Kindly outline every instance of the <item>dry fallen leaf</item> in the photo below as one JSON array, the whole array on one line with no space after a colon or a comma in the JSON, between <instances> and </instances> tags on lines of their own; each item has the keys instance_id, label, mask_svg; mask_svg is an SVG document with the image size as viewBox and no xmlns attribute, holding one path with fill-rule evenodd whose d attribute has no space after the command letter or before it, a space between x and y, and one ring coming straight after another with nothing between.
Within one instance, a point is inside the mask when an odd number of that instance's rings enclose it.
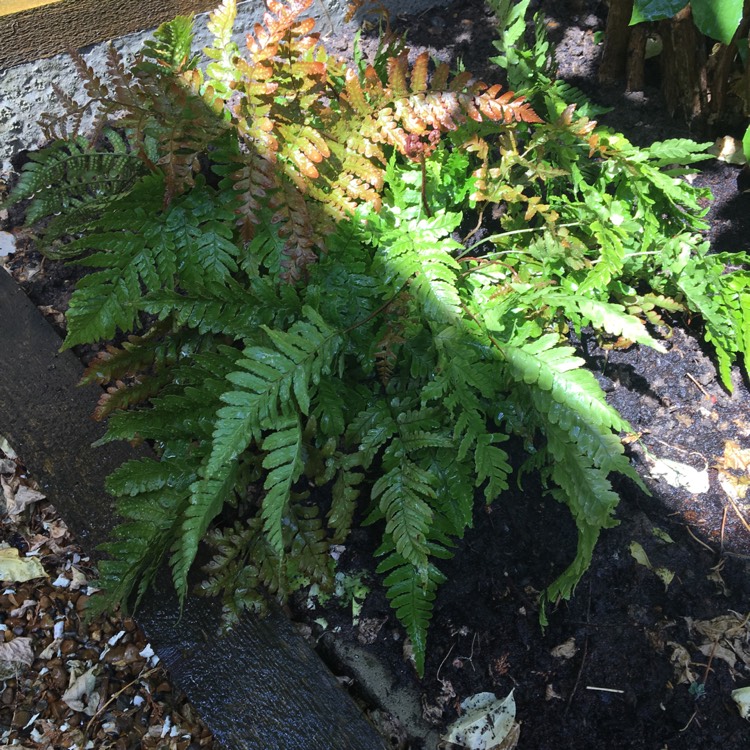
<instances>
[{"instance_id":1,"label":"dry fallen leaf","mask_svg":"<svg viewBox=\"0 0 750 750\"><path fill-rule=\"evenodd\" d=\"M17 458L17 455L13 449L8 442L7 439L0 435L0 450L7 458L12 460Z\"/></svg>"},{"instance_id":2,"label":"dry fallen leaf","mask_svg":"<svg viewBox=\"0 0 750 750\"><path fill-rule=\"evenodd\" d=\"M724 448L724 455L717 461L718 477L720 485L729 498L736 503L744 499L750 484L750 449L743 449L735 440L726 440Z\"/></svg>"},{"instance_id":3,"label":"dry fallen leaf","mask_svg":"<svg viewBox=\"0 0 750 750\"><path fill-rule=\"evenodd\" d=\"M74 671L71 671L69 688L62 694L62 699L72 710L85 713L89 716L93 716L96 711L99 700L99 696L95 691L97 673L99 670L99 665L95 665L77 676Z\"/></svg>"},{"instance_id":4,"label":"dry fallen leaf","mask_svg":"<svg viewBox=\"0 0 750 750\"><path fill-rule=\"evenodd\" d=\"M707 643L699 646L699 651L707 657L716 660L723 660L729 667L733 672L737 661L735 653L729 648L714 643L712 644Z\"/></svg>"},{"instance_id":5,"label":"dry fallen leaf","mask_svg":"<svg viewBox=\"0 0 750 750\"><path fill-rule=\"evenodd\" d=\"M47 317L52 319L55 324L60 326L64 326L65 322L65 318L64 314L51 305L40 305L39 310Z\"/></svg>"},{"instance_id":6,"label":"dry fallen leaf","mask_svg":"<svg viewBox=\"0 0 750 750\"><path fill-rule=\"evenodd\" d=\"M714 657L726 662L734 675L735 667L738 658L746 667L750 667L750 617L745 617L732 613L708 620L700 621L687 617L686 620L689 630L704 637L704 643L698 646L702 653L709 655L713 652Z\"/></svg>"},{"instance_id":7,"label":"dry fallen leaf","mask_svg":"<svg viewBox=\"0 0 750 750\"><path fill-rule=\"evenodd\" d=\"M701 470L696 469L690 465L668 459L663 459L647 454L647 458L651 462L650 475L655 479L661 480L673 487L686 490L692 494L702 494L708 492L710 483L707 467Z\"/></svg>"},{"instance_id":8,"label":"dry fallen leaf","mask_svg":"<svg viewBox=\"0 0 750 750\"><path fill-rule=\"evenodd\" d=\"M553 648L550 653L553 657L567 659L572 658L577 653L578 649L575 642L575 638L571 637L566 641Z\"/></svg>"},{"instance_id":9,"label":"dry fallen leaf","mask_svg":"<svg viewBox=\"0 0 750 750\"><path fill-rule=\"evenodd\" d=\"M744 165L747 161L741 139L734 138L733 136L725 136L719 138L715 141L714 145L708 148L706 152L716 156L717 160L736 165Z\"/></svg>"},{"instance_id":10,"label":"dry fallen leaf","mask_svg":"<svg viewBox=\"0 0 750 750\"><path fill-rule=\"evenodd\" d=\"M746 719L750 720L750 686L740 688L732 691L731 695L738 707L741 716Z\"/></svg>"},{"instance_id":11,"label":"dry fallen leaf","mask_svg":"<svg viewBox=\"0 0 750 750\"><path fill-rule=\"evenodd\" d=\"M690 684L694 683L696 679L696 675L690 668L692 661L689 653L685 647L680 644L670 640L666 645L673 649L670 659L674 669L674 679L677 684L687 683Z\"/></svg>"},{"instance_id":12,"label":"dry fallen leaf","mask_svg":"<svg viewBox=\"0 0 750 750\"><path fill-rule=\"evenodd\" d=\"M629 547L632 557L639 563L654 573L663 582L666 590L674 578L675 572L663 567L654 567L651 563L643 547L638 542L632 541Z\"/></svg>"},{"instance_id":13,"label":"dry fallen leaf","mask_svg":"<svg viewBox=\"0 0 750 750\"><path fill-rule=\"evenodd\" d=\"M694 620L691 618L686 618L689 628L699 633L712 641L717 641L723 638L730 638L747 636L750 625L750 620L746 617L742 617L732 612L731 614L719 616L710 620Z\"/></svg>"},{"instance_id":14,"label":"dry fallen leaf","mask_svg":"<svg viewBox=\"0 0 750 750\"><path fill-rule=\"evenodd\" d=\"M745 499L750 482L750 478L746 477L737 477L729 473L720 470L717 475L718 480L721 487L727 496L736 503Z\"/></svg>"},{"instance_id":15,"label":"dry fallen leaf","mask_svg":"<svg viewBox=\"0 0 750 750\"><path fill-rule=\"evenodd\" d=\"M719 462L722 468L738 470L747 473L750 469L750 449L742 449L736 441L732 440L727 440L725 444L723 457Z\"/></svg>"},{"instance_id":16,"label":"dry fallen leaf","mask_svg":"<svg viewBox=\"0 0 750 750\"><path fill-rule=\"evenodd\" d=\"M512 692L504 699L500 700L492 693L487 692L476 694L462 701L461 708L466 713L449 727L442 739L470 750L513 750L517 744L520 732L520 725L515 722L516 707Z\"/></svg>"},{"instance_id":17,"label":"dry fallen leaf","mask_svg":"<svg viewBox=\"0 0 750 750\"><path fill-rule=\"evenodd\" d=\"M30 666L34 660L34 654L31 645L32 639L28 637L17 637L12 640L4 643L0 643L0 680L6 680L17 676L26 667Z\"/></svg>"},{"instance_id":18,"label":"dry fallen leaf","mask_svg":"<svg viewBox=\"0 0 750 750\"><path fill-rule=\"evenodd\" d=\"M6 504L6 512L12 519L22 513L26 507L45 498L44 494L25 485L20 485L14 492L10 484L1 479L3 487L3 492Z\"/></svg>"},{"instance_id":19,"label":"dry fallen leaf","mask_svg":"<svg viewBox=\"0 0 750 750\"><path fill-rule=\"evenodd\" d=\"M16 247L15 236L9 232L3 231L0 234L0 257L5 257L15 253Z\"/></svg>"},{"instance_id":20,"label":"dry fallen leaf","mask_svg":"<svg viewBox=\"0 0 750 750\"><path fill-rule=\"evenodd\" d=\"M10 547L0 548L0 581L20 583L37 578L45 577L46 574L42 565L37 557L20 557L18 549Z\"/></svg>"}]
</instances>

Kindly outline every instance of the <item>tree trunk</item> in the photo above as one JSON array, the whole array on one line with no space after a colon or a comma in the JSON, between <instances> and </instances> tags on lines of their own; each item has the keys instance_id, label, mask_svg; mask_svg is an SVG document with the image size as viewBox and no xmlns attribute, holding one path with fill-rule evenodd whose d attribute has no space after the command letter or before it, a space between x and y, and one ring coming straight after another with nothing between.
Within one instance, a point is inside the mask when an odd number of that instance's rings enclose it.
<instances>
[{"instance_id":1,"label":"tree trunk","mask_svg":"<svg viewBox=\"0 0 750 750\"><path fill-rule=\"evenodd\" d=\"M704 38L693 22L690 8L688 5L671 19L660 22L658 27L663 43L661 62L662 89L668 110L672 116L681 116L691 125L704 123L708 112L708 96L706 74L707 55Z\"/></svg>"},{"instance_id":2,"label":"tree trunk","mask_svg":"<svg viewBox=\"0 0 750 750\"><path fill-rule=\"evenodd\" d=\"M626 91L643 91L645 82L645 59L647 35L647 29L645 24L638 24L631 29L630 39L628 47Z\"/></svg>"},{"instance_id":3,"label":"tree trunk","mask_svg":"<svg viewBox=\"0 0 750 750\"><path fill-rule=\"evenodd\" d=\"M625 78L628 58L628 47L632 28L628 25L632 14L633 0L610 0L609 11L607 17L604 46L598 75L600 82L606 85L614 83Z\"/></svg>"}]
</instances>

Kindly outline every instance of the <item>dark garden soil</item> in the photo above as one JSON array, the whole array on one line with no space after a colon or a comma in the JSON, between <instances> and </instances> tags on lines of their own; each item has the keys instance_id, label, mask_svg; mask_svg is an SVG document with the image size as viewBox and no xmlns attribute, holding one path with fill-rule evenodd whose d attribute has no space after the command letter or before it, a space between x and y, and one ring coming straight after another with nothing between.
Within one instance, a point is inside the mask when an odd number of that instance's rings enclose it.
<instances>
[{"instance_id":1,"label":"dark garden soil","mask_svg":"<svg viewBox=\"0 0 750 750\"><path fill-rule=\"evenodd\" d=\"M487 509L478 503L475 526L458 545L454 559L440 566L450 579L439 591L429 638L425 678L419 683L405 653L403 635L372 572L371 554L377 545L377 529L355 531L342 554L343 570L362 574L371 587L355 625L349 609L315 606L306 595L294 598L289 611L337 671L354 676L352 688L370 710L383 694L385 708L400 713L392 698L404 691L415 700L406 727L374 710L373 716L394 738L394 748L435 748L435 736L457 717L462 699L486 690L503 697L513 689L521 728L518 750L610 748L614 750L745 750L750 744L750 725L741 717L730 693L750 681L750 503L744 494L750 481L750 394L738 371L732 395L720 386L713 363L688 320L679 319L664 339L665 354L641 347L605 351L586 335L577 343L611 400L633 427L627 448L651 495L625 480L619 482L618 526L602 533L591 567L571 600L548 610L548 628L539 628L538 595L573 559L577 532L567 509L548 498L531 475ZM557 43L559 74L614 110L600 119L639 143L689 134L683 125L667 118L657 88L626 96L621 89L602 89L596 81L596 32L604 29L604 2L546 2L551 39ZM490 78L487 65L495 35L492 15L476 0L412 17L392 19L395 27L406 32L409 44ZM713 190L709 238L716 250L750 250L750 196L736 193L736 167L709 162L695 182ZM34 300L51 315L63 309L75 270L45 261L30 251L18 253L8 264ZM383 687L362 682L352 652L362 664L374 659L386 669Z\"/></svg>"}]
</instances>

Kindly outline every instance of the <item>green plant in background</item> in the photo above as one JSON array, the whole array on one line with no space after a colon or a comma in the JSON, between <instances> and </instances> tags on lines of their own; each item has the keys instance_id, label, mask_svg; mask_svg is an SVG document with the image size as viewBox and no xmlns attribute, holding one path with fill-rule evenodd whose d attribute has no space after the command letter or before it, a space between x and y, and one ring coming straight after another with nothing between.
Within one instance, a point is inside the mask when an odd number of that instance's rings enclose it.
<instances>
[{"instance_id":1,"label":"green plant in background","mask_svg":"<svg viewBox=\"0 0 750 750\"><path fill-rule=\"evenodd\" d=\"M689 3L679 0L610 0L604 46L599 69L600 80L608 84L625 77L629 88L638 90L644 88L644 62L646 58L658 55L661 72L661 86L668 112L672 115L684 117L694 132L715 133L718 126L734 130L750 113L750 66L748 62L748 33L750 29L750 7L745 0L693 0Z\"/></svg>"},{"instance_id":2,"label":"green plant in background","mask_svg":"<svg viewBox=\"0 0 750 750\"><path fill-rule=\"evenodd\" d=\"M743 6L744 0L690 0L690 5L694 22L701 33L726 45L730 43L740 25L743 15ZM661 20L671 18L689 4L683 0L634 0L630 25L640 23Z\"/></svg>"},{"instance_id":3,"label":"green plant in background","mask_svg":"<svg viewBox=\"0 0 750 750\"><path fill-rule=\"evenodd\" d=\"M509 88L524 93L538 111L546 111L551 120L561 116L566 108L574 104L579 115L586 117L594 117L609 110L590 102L581 91L557 78L552 60L553 48L546 35L545 19L542 13L535 13L532 19L533 31L527 29L530 0L488 0L488 4L497 18L499 38L493 43L499 54L489 59L505 71ZM533 44L527 44L527 37L533 35Z\"/></svg>"},{"instance_id":4,"label":"green plant in background","mask_svg":"<svg viewBox=\"0 0 750 750\"><path fill-rule=\"evenodd\" d=\"M703 157L703 146L679 139L640 149L560 104L564 86L545 96L544 38L537 24L536 47L527 50L513 25L518 56L529 63L519 84L531 99L438 67L431 72L425 53L409 65L408 52L383 43L376 61L349 66L325 52L309 20L296 20L311 0L274 1L242 54L231 38L236 5L226 0L208 21L214 39L205 71L192 53L191 19L181 17L161 27L129 70L112 51L106 83L76 57L89 99L82 104L64 96L65 115L43 120L55 142L30 160L10 200L30 199L29 217L54 216L46 252L92 268L71 298L65 347L122 337L91 362L84 380L110 384L96 415L110 418L105 440L149 440L159 457L128 461L108 479L124 521L105 548L112 558L101 563L99 609L140 599L166 557L181 600L188 592L187 576L202 540L215 550L201 590L222 596L227 623L247 609L261 609L267 592L282 597L310 582L332 590L335 570L329 547L345 542L360 513L382 533L378 567L392 605L412 640L417 671L423 674L427 630L444 560L472 522L477 494L488 504L503 496L511 470L503 442L521 436L530 456L523 470L538 470L554 498L569 506L579 532L575 559L544 592L541 604L569 597L588 567L600 530L613 525L617 498L608 479L616 471L637 480L617 434L629 429L566 339L567 330L590 326L602 337L659 347L646 324L660 324L663 311L700 313L728 388L731 362L750 348L750 292L739 256L708 256L698 192L679 178L687 165ZM98 109L98 127L88 140L76 133L82 110ZM100 164L109 158L121 171L103 182Z\"/></svg>"}]
</instances>

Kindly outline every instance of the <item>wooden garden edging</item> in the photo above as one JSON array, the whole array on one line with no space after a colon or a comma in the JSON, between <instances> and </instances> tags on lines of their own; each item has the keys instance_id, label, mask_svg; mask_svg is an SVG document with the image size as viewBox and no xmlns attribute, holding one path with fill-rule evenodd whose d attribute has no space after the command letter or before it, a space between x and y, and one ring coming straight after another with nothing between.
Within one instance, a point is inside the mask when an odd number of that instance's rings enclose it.
<instances>
[{"instance_id":1,"label":"wooden garden edging","mask_svg":"<svg viewBox=\"0 0 750 750\"><path fill-rule=\"evenodd\" d=\"M245 618L227 637L216 636L219 605L211 600L192 597L187 602L181 619L168 573L164 570L136 617L175 683L184 691L218 741L231 750L384 750L385 744L317 656L281 613L275 610L263 620ZM105 427L89 418L101 391L97 386L76 387L84 368L72 352L58 352L62 341L10 276L0 267L0 434L6 437L87 552L95 555L93 547L105 540L114 523L111 499L104 493L104 477L136 451L119 442L92 449L91 444L101 436Z\"/></svg>"},{"instance_id":2,"label":"wooden garden edging","mask_svg":"<svg viewBox=\"0 0 750 750\"><path fill-rule=\"evenodd\" d=\"M8 14L0 14L0 68L7 68L56 54L154 27L179 15L212 10L219 3L214 0L103 0L18 0L8 4Z\"/></svg>"}]
</instances>

